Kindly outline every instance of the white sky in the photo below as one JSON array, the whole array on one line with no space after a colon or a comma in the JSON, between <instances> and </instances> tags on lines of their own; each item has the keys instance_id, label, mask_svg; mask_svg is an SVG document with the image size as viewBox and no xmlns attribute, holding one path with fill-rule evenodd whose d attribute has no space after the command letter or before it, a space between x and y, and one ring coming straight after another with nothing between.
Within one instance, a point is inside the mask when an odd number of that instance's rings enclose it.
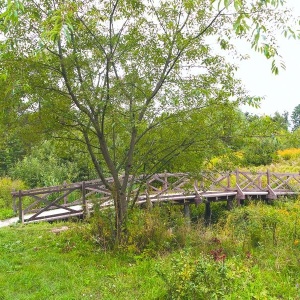
<instances>
[{"instance_id":1,"label":"white sky","mask_svg":"<svg viewBox=\"0 0 300 300\"><path fill-rule=\"evenodd\" d=\"M267 60L263 55L255 52L248 46L241 46L245 48L245 53L250 54L250 59L239 63L239 70L237 74L239 78L243 81L244 85L251 95L258 96L264 96L265 98L261 103L260 109L256 109L249 107L242 108L243 110L260 115L273 115L277 110L280 114L287 110L290 116L295 107L300 103L300 40L294 40L281 37L279 42L280 48L280 53L286 66L286 70L280 70L279 75L272 74L271 69L271 60ZM289 6L293 7L296 16L300 16L300 0L287 0Z\"/></svg>"}]
</instances>

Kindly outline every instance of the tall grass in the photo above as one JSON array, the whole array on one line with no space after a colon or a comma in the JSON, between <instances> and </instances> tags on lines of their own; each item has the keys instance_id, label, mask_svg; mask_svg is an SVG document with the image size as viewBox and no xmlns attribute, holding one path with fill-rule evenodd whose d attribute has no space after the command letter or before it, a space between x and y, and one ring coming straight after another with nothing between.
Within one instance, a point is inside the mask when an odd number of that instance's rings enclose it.
<instances>
[{"instance_id":1,"label":"tall grass","mask_svg":"<svg viewBox=\"0 0 300 300\"><path fill-rule=\"evenodd\" d=\"M117 248L111 249L101 242L99 229L105 216L97 216L89 222L47 223L13 227L0 229L0 249L1 253L0 268L0 299L180 299L300 299L299 277L300 271L300 202L287 199L268 205L259 202L221 213L216 223L208 227L203 226L202 218L195 218L198 208L192 211L193 221L189 223L183 216L180 207L157 207L150 211L144 210L133 211L128 225L127 239Z\"/></svg>"}]
</instances>

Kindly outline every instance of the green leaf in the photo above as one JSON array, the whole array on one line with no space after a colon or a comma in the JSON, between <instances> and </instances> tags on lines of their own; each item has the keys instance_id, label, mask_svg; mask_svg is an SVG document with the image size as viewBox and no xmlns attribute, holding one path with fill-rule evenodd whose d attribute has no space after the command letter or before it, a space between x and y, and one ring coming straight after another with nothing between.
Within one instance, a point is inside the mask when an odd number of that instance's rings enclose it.
<instances>
[{"instance_id":1,"label":"green leaf","mask_svg":"<svg viewBox=\"0 0 300 300\"><path fill-rule=\"evenodd\" d=\"M242 4L242 1L240 0L235 0L234 3L235 10L237 10L237 11L241 8Z\"/></svg>"},{"instance_id":2,"label":"green leaf","mask_svg":"<svg viewBox=\"0 0 300 300\"><path fill-rule=\"evenodd\" d=\"M230 4L231 4L231 0L224 0L224 4L226 8L227 10Z\"/></svg>"}]
</instances>

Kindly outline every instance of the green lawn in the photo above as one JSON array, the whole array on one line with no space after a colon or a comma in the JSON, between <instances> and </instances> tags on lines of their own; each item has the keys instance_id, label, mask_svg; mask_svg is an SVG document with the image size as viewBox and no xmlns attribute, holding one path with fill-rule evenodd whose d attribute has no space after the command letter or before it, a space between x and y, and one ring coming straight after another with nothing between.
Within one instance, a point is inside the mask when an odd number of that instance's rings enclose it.
<instances>
[{"instance_id":1,"label":"green lawn","mask_svg":"<svg viewBox=\"0 0 300 300\"><path fill-rule=\"evenodd\" d=\"M0 229L0 249L1 253L0 268L0 300L17 299L64 299L68 300L75 299L156 299L163 293L162 282L155 270L157 259L135 260L133 256L127 257L121 254L106 253L98 249L92 242L88 241L85 235L86 225L79 225L72 223L61 223L49 224L45 223ZM63 226L68 226L68 230L57 234L50 231Z\"/></svg>"}]
</instances>

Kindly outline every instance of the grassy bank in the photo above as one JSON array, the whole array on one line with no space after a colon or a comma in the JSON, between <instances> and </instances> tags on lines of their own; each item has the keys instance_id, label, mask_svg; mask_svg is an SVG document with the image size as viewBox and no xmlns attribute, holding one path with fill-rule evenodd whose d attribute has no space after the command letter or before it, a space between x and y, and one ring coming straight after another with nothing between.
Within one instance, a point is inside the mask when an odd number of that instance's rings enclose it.
<instances>
[{"instance_id":1,"label":"grassy bank","mask_svg":"<svg viewBox=\"0 0 300 300\"><path fill-rule=\"evenodd\" d=\"M161 281L155 270L155 264L156 260L148 259L136 262L134 258L123 254L107 253L97 248L86 236L89 226L85 224L63 223L45 224L18 226L12 228L4 228L0 230L0 249L1 253L0 268L0 299L132 299L154 299L162 293L160 287ZM59 229L68 229L58 233Z\"/></svg>"},{"instance_id":2,"label":"grassy bank","mask_svg":"<svg viewBox=\"0 0 300 300\"><path fill-rule=\"evenodd\" d=\"M259 203L235 209L222 217L214 226L206 228L199 222L190 226L181 222L173 223L177 215L180 220L179 212L162 209L162 220L157 217L158 210L152 212L136 211L133 220L146 222L138 224L130 224L129 240L117 250L104 250L99 243L99 236L95 230L95 225L100 220L94 220L90 223L78 222L21 225L0 229L0 249L1 253L0 268L0 299L6 300L17 299L147 299L300 299L300 201L278 201L272 206ZM162 236L169 243L159 243ZM172 223L173 228L164 226ZM154 212L155 218L150 217ZM184 232L179 235L180 230Z\"/></svg>"}]
</instances>

